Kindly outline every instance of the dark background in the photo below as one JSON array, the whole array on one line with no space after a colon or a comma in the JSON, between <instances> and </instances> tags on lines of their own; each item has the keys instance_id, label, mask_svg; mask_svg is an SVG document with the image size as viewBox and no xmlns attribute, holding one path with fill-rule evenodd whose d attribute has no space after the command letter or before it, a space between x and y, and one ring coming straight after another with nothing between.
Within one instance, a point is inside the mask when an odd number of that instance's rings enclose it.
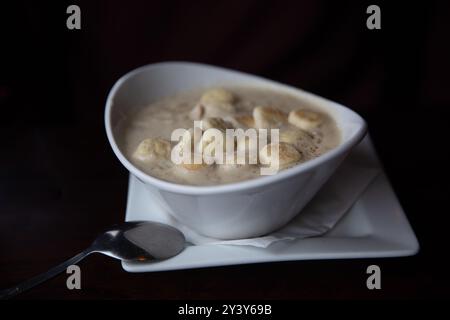
<instances>
[{"instance_id":1,"label":"dark background","mask_svg":"<svg viewBox=\"0 0 450 320\"><path fill-rule=\"evenodd\" d=\"M442 206L449 194L446 168L450 163L448 154L450 87L449 5L444 2L399 2L395 5L378 2L313 1L253 1L83 1L63 2L24 1L0 5L0 142L0 288L9 287L71 256L87 246L103 227L123 221L127 188L127 172L112 153L104 133L103 110L108 90L121 75L138 66L159 61L182 60L208 63L259 75L308 90L351 107L367 119L370 132L396 192L419 239L421 250L417 256L404 258L276 263L143 274L128 274L122 270L119 263L103 256L92 256L82 264L82 290L66 290L66 274L22 295L18 299L91 299L95 298L156 299L265 298L269 299L366 298L448 298L446 259L448 252L448 206ZM382 270L382 291L366 290L366 269L369 264L379 264ZM382 30L366 29L366 9L369 4L379 4L382 15ZM81 6L82 30L68 30L66 8L70 3Z\"/></svg>"}]
</instances>

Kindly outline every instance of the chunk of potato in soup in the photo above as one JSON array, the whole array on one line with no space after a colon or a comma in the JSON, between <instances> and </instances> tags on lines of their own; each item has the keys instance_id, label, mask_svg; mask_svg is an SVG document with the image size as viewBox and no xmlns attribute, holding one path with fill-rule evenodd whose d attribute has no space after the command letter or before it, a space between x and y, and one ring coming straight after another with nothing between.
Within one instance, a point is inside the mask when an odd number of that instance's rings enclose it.
<instances>
[{"instance_id":1,"label":"chunk of potato in soup","mask_svg":"<svg viewBox=\"0 0 450 320\"><path fill-rule=\"evenodd\" d=\"M119 135L118 143L121 150L134 165L149 175L167 181L182 184L203 186L231 183L261 177L261 168L275 165L283 170L320 156L340 144L340 133L333 118L318 107L290 95L260 88L246 87L218 88L202 89L186 92L181 92L154 102L146 106L139 106L122 121L118 129ZM172 153L190 149L192 153L191 161L196 155L201 162L209 144L215 141L209 134L212 127L217 134L224 136L224 151L228 129L246 129L255 128L257 135L261 135L260 129L267 129L268 135L267 142L254 144L246 140L232 141L235 152L230 158L234 159L238 151L245 154L245 163L227 162L220 165L217 161L210 164L203 162L199 163L183 162L177 165L171 157ZM179 141L171 141L171 136L174 130L180 128L189 129ZM271 141L270 129L278 129L279 141ZM267 152L272 145L280 152L277 157ZM194 128L194 120L202 121L202 128ZM210 156L216 159L219 153L213 148Z\"/></svg>"}]
</instances>

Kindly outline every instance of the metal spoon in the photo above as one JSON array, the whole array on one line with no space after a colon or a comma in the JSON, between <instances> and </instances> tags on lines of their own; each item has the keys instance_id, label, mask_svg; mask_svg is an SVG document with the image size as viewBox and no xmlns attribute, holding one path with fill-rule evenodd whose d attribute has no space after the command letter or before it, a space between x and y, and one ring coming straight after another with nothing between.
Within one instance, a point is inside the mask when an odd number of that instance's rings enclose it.
<instances>
[{"instance_id":1,"label":"metal spoon","mask_svg":"<svg viewBox=\"0 0 450 320\"><path fill-rule=\"evenodd\" d=\"M49 279L66 270L69 266L77 263L92 253L98 252L124 261L138 261L140 262L166 259L174 256L181 252L185 246L185 239L183 234L177 229L168 225L155 222L137 221L135 222L127 222L113 227L98 236L91 246L77 255L42 274L23 282L16 286L0 292L0 299L8 299L41 283Z\"/></svg>"}]
</instances>

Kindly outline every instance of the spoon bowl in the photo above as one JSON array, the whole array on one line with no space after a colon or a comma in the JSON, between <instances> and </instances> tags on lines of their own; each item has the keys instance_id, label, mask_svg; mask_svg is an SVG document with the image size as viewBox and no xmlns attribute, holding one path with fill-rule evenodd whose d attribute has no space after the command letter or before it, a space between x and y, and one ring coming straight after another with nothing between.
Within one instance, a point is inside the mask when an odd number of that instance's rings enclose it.
<instances>
[{"instance_id":1,"label":"spoon bowl","mask_svg":"<svg viewBox=\"0 0 450 320\"><path fill-rule=\"evenodd\" d=\"M178 254L184 249L185 243L184 235L177 229L171 226L162 223L142 221L133 221L114 226L109 229L97 237L90 248L92 252L98 252L123 261L138 261L161 260L169 258Z\"/></svg>"}]
</instances>

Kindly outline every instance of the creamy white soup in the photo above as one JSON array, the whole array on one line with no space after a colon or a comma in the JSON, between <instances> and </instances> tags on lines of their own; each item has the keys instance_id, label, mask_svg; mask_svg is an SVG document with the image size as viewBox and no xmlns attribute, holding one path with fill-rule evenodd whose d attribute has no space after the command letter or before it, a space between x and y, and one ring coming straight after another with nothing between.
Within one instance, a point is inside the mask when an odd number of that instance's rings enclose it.
<instances>
[{"instance_id":1,"label":"creamy white soup","mask_svg":"<svg viewBox=\"0 0 450 320\"><path fill-rule=\"evenodd\" d=\"M323 110L296 97L275 91L250 87L228 87L203 89L178 93L138 108L127 116L119 128L119 147L127 158L137 167L151 176L175 183L200 186L226 184L261 177L261 168L274 167L283 170L300 164L317 157L334 148L340 143L340 133L333 118ZM233 129L240 129L244 131L255 128L257 144L249 142L248 137L238 138L228 135ZM193 153L189 161L177 162L173 160L173 154L181 154L189 150ZM200 153L200 160L206 152L215 162L211 163L201 162L192 163L194 155ZM236 159L237 154L245 154L245 163L225 160L225 156L231 151L233 155L227 160ZM182 128L187 130L177 141L171 141L173 131ZM218 141L217 135L223 134L223 145L213 145L209 143ZM268 133L267 141L259 139L266 132ZM201 128L194 126L194 121L201 121ZM272 129L278 130L278 136L270 134ZM226 139L230 139L228 145L232 149L226 149ZM211 131L215 134L215 138L211 139ZM213 128L218 130L207 130Z\"/></svg>"}]
</instances>

